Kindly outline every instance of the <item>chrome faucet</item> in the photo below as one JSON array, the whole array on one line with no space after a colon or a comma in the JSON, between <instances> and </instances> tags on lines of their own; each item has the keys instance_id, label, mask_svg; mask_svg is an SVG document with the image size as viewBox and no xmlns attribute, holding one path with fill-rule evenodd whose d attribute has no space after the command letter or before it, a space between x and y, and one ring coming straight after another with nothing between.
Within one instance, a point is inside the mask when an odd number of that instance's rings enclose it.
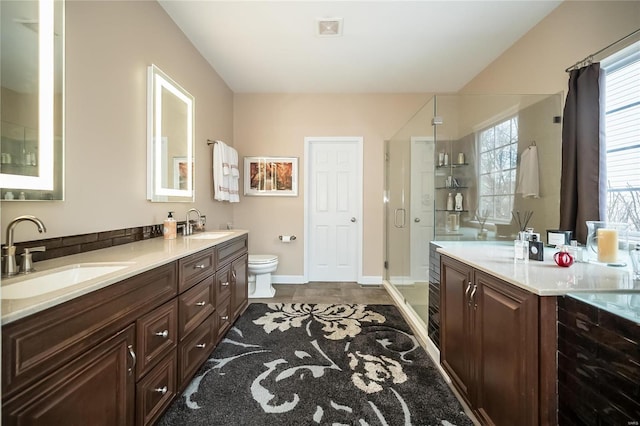
<instances>
[{"instance_id":1,"label":"chrome faucet","mask_svg":"<svg viewBox=\"0 0 640 426\"><path fill-rule=\"evenodd\" d=\"M25 221L33 222L37 227L40 233L46 232L46 228L42 221L34 216L28 215L25 215L14 218L7 226L6 241L6 245L4 248L5 253L2 255L3 265L2 276L10 276L18 274L18 267L17 269L15 254L16 248L14 244L14 229L18 223ZM31 271L25 269L25 273Z\"/></svg>"},{"instance_id":2,"label":"chrome faucet","mask_svg":"<svg viewBox=\"0 0 640 426\"><path fill-rule=\"evenodd\" d=\"M197 213L198 217L196 224L196 225L199 229L201 222L201 214L199 210L195 208L192 208L188 210L186 214L186 218L184 230L184 235L191 235L193 232L193 227L191 223L190 222L190 213L194 212Z\"/></svg>"}]
</instances>

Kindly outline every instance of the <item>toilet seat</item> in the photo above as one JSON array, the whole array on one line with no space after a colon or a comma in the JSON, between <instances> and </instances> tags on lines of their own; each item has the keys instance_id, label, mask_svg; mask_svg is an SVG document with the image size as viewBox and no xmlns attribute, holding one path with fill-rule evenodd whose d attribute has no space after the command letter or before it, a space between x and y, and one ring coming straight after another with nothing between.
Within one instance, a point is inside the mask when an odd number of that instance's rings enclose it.
<instances>
[{"instance_id":1,"label":"toilet seat","mask_svg":"<svg viewBox=\"0 0 640 426\"><path fill-rule=\"evenodd\" d=\"M248 263L251 264L262 264L271 263L278 260L278 257L275 255L263 254L265 255L251 255L251 253L248 257Z\"/></svg>"}]
</instances>

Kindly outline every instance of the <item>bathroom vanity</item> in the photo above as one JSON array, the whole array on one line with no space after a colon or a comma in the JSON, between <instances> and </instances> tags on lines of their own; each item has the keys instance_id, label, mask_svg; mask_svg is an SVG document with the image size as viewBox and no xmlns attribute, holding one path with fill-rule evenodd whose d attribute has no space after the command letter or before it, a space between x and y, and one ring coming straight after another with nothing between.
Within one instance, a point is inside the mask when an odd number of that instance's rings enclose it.
<instances>
[{"instance_id":1,"label":"bathroom vanity","mask_svg":"<svg viewBox=\"0 0 640 426\"><path fill-rule=\"evenodd\" d=\"M6 425L27 424L74 424L147 425L156 421L176 395L183 390L229 328L247 306L247 232L234 230L220 237L203 238L201 234L174 240L153 239L42 262L38 265L43 274L70 265L108 263L128 265L120 269L69 287L26 298L2 299L2 423Z\"/></svg>"},{"instance_id":2,"label":"bathroom vanity","mask_svg":"<svg viewBox=\"0 0 640 426\"><path fill-rule=\"evenodd\" d=\"M596 331L585 337L581 335L587 326L574 299L575 295L639 293L627 269L580 263L568 268L557 267L548 252L544 262L513 262L513 248L510 244L469 242L442 242L437 250L440 256L440 349L441 363L456 389L482 424L511 425L556 425L559 419L575 418L573 411L581 412L568 396L575 391L567 392L567 386L579 386L584 394L597 394L601 384L595 379L585 381L580 372L593 370L592 365L579 366L583 358L572 344L567 345L565 339L572 331L575 340L596 344L598 338L606 338L603 347L610 341L627 342L626 352L618 353L617 363L599 365L600 374L609 377L626 376L626 383L632 382L620 397L616 391L615 398L600 397L586 404L592 406L592 420L608 412L613 414L610 419L633 421L636 413L640 419L640 406L632 402L640 390L632 379L640 377L640 323L607 321L607 328L614 330L608 338ZM591 313L589 319L592 330L602 330L595 314ZM558 386L565 391L558 399ZM586 391L587 382L595 389ZM601 412L596 414L595 405Z\"/></svg>"}]
</instances>

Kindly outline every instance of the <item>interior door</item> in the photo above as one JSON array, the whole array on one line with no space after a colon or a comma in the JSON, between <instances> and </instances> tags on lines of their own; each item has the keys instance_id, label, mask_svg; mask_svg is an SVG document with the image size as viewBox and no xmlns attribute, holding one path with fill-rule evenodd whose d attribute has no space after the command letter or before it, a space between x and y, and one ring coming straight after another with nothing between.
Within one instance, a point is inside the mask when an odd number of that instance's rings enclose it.
<instances>
[{"instance_id":1,"label":"interior door","mask_svg":"<svg viewBox=\"0 0 640 426\"><path fill-rule=\"evenodd\" d=\"M360 269L361 229L362 179L361 175L362 149L362 138L307 138L307 186L308 226L307 247L308 277L309 281L342 281L349 282L358 281Z\"/></svg>"}]
</instances>

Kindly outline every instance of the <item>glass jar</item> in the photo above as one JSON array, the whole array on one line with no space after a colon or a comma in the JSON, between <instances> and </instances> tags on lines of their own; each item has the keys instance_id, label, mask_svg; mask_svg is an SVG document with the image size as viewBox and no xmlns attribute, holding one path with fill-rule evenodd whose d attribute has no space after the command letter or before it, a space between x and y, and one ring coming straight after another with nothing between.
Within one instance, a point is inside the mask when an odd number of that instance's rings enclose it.
<instances>
[{"instance_id":1,"label":"glass jar","mask_svg":"<svg viewBox=\"0 0 640 426\"><path fill-rule=\"evenodd\" d=\"M587 259L590 262L596 262L610 264L614 264L623 263L623 253L625 257L628 250L628 239L629 225L622 223L615 223L603 221L586 221L588 232L586 247Z\"/></svg>"}]
</instances>

